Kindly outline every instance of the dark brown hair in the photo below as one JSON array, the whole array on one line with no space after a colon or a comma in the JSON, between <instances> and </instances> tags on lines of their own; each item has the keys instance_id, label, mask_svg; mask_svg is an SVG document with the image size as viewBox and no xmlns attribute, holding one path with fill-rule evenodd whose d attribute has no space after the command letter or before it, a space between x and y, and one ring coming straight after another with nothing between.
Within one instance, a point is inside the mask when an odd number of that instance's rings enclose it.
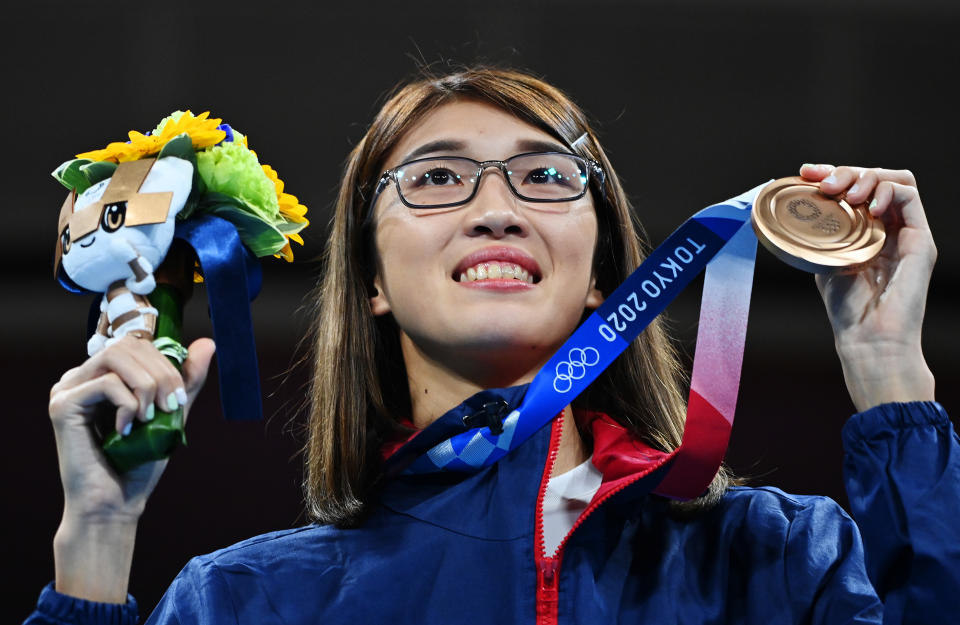
<instances>
[{"instance_id":1,"label":"dark brown hair","mask_svg":"<svg viewBox=\"0 0 960 625\"><path fill-rule=\"evenodd\" d=\"M584 113L561 91L530 74L500 69L476 68L440 76L427 76L398 89L382 107L367 132L348 157L324 255L324 274L313 296L312 358L314 370L311 382L305 484L308 513L314 521L344 526L356 523L371 500L380 465L379 446L401 428L397 420L410 417L409 390L399 344L398 328L390 315L374 318L369 308L369 291L375 268L375 259L364 221L387 155L410 128L439 106L455 100L470 99L493 104L571 146L584 133L574 152L599 162L606 174L603 189L593 189L598 225L598 240L594 261L597 286L605 296L615 289L643 259L644 249L630 204ZM658 319L578 398L574 405L606 413L659 450L672 450L681 443L686 407L682 392L684 375L673 347ZM714 503L731 480L725 470L720 471L706 495L683 507L695 510Z\"/></svg>"}]
</instances>

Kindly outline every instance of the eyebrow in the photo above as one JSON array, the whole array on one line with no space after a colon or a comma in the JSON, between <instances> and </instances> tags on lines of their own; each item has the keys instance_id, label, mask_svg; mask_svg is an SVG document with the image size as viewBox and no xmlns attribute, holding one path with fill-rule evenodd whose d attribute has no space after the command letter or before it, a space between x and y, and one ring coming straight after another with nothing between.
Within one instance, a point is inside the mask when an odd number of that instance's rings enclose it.
<instances>
[{"instance_id":1,"label":"eyebrow","mask_svg":"<svg viewBox=\"0 0 960 625\"><path fill-rule=\"evenodd\" d=\"M441 139L426 143L414 149L403 158L401 162L405 163L425 155L437 152L461 152L467 148L466 142L458 140ZM544 140L523 139L516 142L518 153L537 152L557 152L570 153L569 149L558 143Z\"/></svg>"},{"instance_id":2,"label":"eyebrow","mask_svg":"<svg viewBox=\"0 0 960 625\"><path fill-rule=\"evenodd\" d=\"M429 142L415 149L405 156L401 162L405 163L427 154L435 152L452 152L461 151L466 148L466 142L455 140L442 139Z\"/></svg>"},{"instance_id":3,"label":"eyebrow","mask_svg":"<svg viewBox=\"0 0 960 625\"><path fill-rule=\"evenodd\" d=\"M571 151L566 147L555 142L540 140L521 140L517 142L517 148L523 152L559 152L568 153Z\"/></svg>"}]
</instances>

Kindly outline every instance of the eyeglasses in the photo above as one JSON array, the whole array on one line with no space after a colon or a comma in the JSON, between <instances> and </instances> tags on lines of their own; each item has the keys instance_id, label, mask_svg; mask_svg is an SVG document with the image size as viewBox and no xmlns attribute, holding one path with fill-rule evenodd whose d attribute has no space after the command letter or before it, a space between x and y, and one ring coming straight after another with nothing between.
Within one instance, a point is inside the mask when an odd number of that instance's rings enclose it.
<instances>
[{"instance_id":1,"label":"eyeglasses","mask_svg":"<svg viewBox=\"0 0 960 625\"><path fill-rule=\"evenodd\" d=\"M513 194L524 201L542 203L565 202L580 199L586 194L591 176L595 176L603 187L604 173L597 161L585 159L573 154L558 152L537 152L515 155L503 161L493 160L480 162L466 157L432 157L413 160L386 171L380 177L371 205L371 210L380 194L392 180L396 184L401 202L410 208L423 209L455 207L470 202L476 194L483 172L490 167L496 167L503 173Z\"/></svg>"}]
</instances>

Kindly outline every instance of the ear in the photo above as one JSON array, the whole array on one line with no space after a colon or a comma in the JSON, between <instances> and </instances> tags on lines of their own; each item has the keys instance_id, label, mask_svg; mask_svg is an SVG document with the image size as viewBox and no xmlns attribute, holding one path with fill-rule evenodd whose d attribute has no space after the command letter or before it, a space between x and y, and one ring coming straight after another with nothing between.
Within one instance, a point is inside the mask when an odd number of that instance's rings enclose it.
<instances>
[{"instance_id":1,"label":"ear","mask_svg":"<svg viewBox=\"0 0 960 625\"><path fill-rule=\"evenodd\" d=\"M375 316L381 316L391 312L391 308L379 279L379 277L375 277L373 285L375 294L369 298L371 313Z\"/></svg>"},{"instance_id":2,"label":"ear","mask_svg":"<svg viewBox=\"0 0 960 625\"><path fill-rule=\"evenodd\" d=\"M585 309L594 310L601 306L605 300L605 299L600 290L596 288L596 279L595 276L591 278L590 287L587 294L584 305Z\"/></svg>"}]
</instances>

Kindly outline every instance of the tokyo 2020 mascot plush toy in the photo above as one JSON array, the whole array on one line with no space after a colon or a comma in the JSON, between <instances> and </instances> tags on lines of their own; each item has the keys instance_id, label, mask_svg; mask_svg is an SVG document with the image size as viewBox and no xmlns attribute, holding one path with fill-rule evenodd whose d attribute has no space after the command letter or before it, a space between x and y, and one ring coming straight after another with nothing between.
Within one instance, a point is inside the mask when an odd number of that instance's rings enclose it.
<instances>
[{"instance_id":1,"label":"tokyo 2020 mascot plush toy","mask_svg":"<svg viewBox=\"0 0 960 625\"><path fill-rule=\"evenodd\" d=\"M110 143L106 148L77 155L57 168L52 175L71 191L60 210L54 274L62 286L73 293L100 293L98 316L86 348L90 356L127 334L150 340L179 368L187 354L181 342L182 310L196 280L206 283L219 364L221 397L227 419L259 418L261 410L258 376L249 305L261 286L258 257L272 255L293 261L290 242L304 243L298 232L308 225L305 207L293 196L283 192L283 183L272 168L260 164L246 137L218 119L177 111L148 133L129 132L129 141ZM129 434L104 433L104 449L111 464L120 472L147 461L166 457L184 440L182 407L168 413L159 411L148 423L136 422Z\"/></svg>"}]
</instances>

